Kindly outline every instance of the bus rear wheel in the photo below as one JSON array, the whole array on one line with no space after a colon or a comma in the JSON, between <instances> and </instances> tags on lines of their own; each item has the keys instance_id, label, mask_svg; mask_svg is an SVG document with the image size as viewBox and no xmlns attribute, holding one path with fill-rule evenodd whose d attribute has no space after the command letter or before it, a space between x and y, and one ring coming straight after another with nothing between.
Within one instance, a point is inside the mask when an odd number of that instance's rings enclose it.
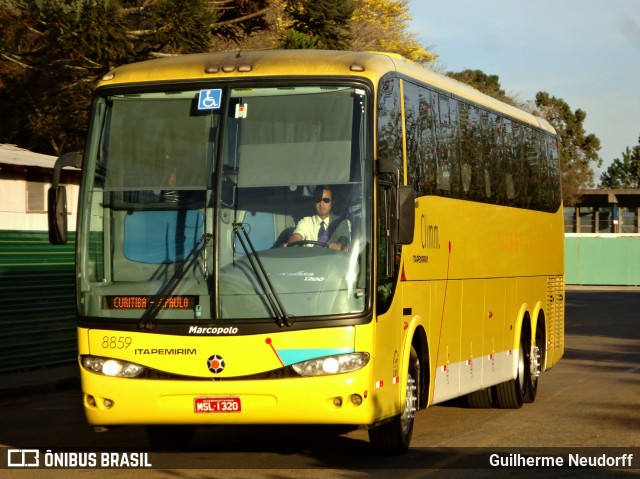
<instances>
[{"instance_id":1,"label":"bus rear wheel","mask_svg":"<svg viewBox=\"0 0 640 479\"><path fill-rule=\"evenodd\" d=\"M529 403L534 403L537 394L539 377L544 363L544 352L541 348L541 345L544 345L546 340L545 335L544 325L543 321L540 321L537 326L535 338L535 346L530 345L530 359L529 363L530 367L529 380L527 384L527 390L524 398L524 402Z\"/></svg>"},{"instance_id":2,"label":"bus rear wheel","mask_svg":"<svg viewBox=\"0 0 640 479\"><path fill-rule=\"evenodd\" d=\"M493 402L492 388L486 388L468 394L466 396L468 407L473 408L492 408Z\"/></svg>"},{"instance_id":3,"label":"bus rear wheel","mask_svg":"<svg viewBox=\"0 0 640 479\"><path fill-rule=\"evenodd\" d=\"M530 374L529 354L527 354L526 345L522 335L520 336L520 347L518 352L517 369L517 374L515 379L496 385L494 390L496 403L499 408L504 409L518 409L522 407L527 389L527 385L529 380Z\"/></svg>"},{"instance_id":4,"label":"bus rear wheel","mask_svg":"<svg viewBox=\"0 0 640 479\"><path fill-rule=\"evenodd\" d=\"M406 398L403 412L390 420L369 428L369 438L373 447L389 454L401 454L408 450L412 435L413 430L415 413L419 407L420 381L420 361L417 352L412 345L407 373L406 392Z\"/></svg>"}]
</instances>

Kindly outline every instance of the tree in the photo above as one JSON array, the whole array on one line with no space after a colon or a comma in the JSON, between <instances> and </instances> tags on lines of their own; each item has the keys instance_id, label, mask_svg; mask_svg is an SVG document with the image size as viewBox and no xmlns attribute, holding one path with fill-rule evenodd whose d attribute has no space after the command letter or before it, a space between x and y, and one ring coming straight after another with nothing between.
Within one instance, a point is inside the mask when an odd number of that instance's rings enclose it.
<instances>
[{"instance_id":1,"label":"tree","mask_svg":"<svg viewBox=\"0 0 640 479\"><path fill-rule=\"evenodd\" d=\"M91 92L96 81L102 74L120 64L173 54L208 51L214 38L227 38L234 41L268 27L264 17L272 6L269 0L221 0L214 2L198 0L0 0L0 111L0 143L12 143L44 153L56 154L83 148Z\"/></svg>"},{"instance_id":2,"label":"tree","mask_svg":"<svg viewBox=\"0 0 640 479\"><path fill-rule=\"evenodd\" d=\"M606 171L601 174L600 182L600 188L640 188L640 136L637 145L630 149L628 146L622 154L622 159L615 159Z\"/></svg>"},{"instance_id":3,"label":"tree","mask_svg":"<svg viewBox=\"0 0 640 479\"><path fill-rule=\"evenodd\" d=\"M432 63L437 59L437 55L415 40L416 34L408 31L408 26L412 19L409 13L408 0L355 0L355 8L351 22L352 38L349 44L350 49L358 51L380 51L397 53L411 60L421 63Z\"/></svg>"},{"instance_id":4,"label":"tree","mask_svg":"<svg viewBox=\"0 0 640 479\"><path fill-rule=\"evenodd\" d=\"M580 109L572 111L565 100L550 96L547 92L537 92L535 103L538 110L536 113L546 119L556 129L561 141L561 146L559 151L561 170L561 179L563 191L563 200L566 205L573 205L579 197L578 190L594 186L594 171L592 165L600 166L602 161L598 155L600 148L600 140L593 134L586 134L584 127L584 122L586 118L586 113Z\"/></svg>"},{"instance_id":5,"label":"tree","mask_svg":"<svg viewBox=\"0 0 640 479\"><path fill-rule=\"evenodd\" d=\"M122 15L113 3L88 1L64 2L47 0L38 2L2 3L0 13L0 70L3 80L0 90L0 142L17 144L45 153L58 153L70 146L75 147L84 133L88 100L97 75L111 67L133 58L132 46L125 33Z\"/></svg>"},{"instance_id":6,"label":"tree","mask_svg":"<svg viewBox=\"0 0 640 479\"><path fill-rule=\"evenodd\" d=\"M475 88L483 93L508 104L515 105L516 103L514 99L506 95L505 91L501 87L498 75L488 75L480 70L472 70L468 69L460 72L447 72L447 76L455 79L471 86Z\"/></svg>"},{"instance_id":7,"label":"tree","mask_svg":"<svg viewBox=\"0 0 640 479\"><path fill-rule=\"evenodd\" d=\"M59 0L0 0L0 112L0 143L11 143L46 154L83 149L89 105L94 85L101 75L121 64L169 55L236 48L310 48L383 50L398 53L418 62L431 62L436 56L413 39L407 28L409 20L407 0Z\"/></svg>"},{"instance_id":8,"label":"tree","mask_svg":"<svg viewBox=\"0 0 640 479\"><path fill-rule=\"evenodd\" d=\"M341 36L343 43L336 48L358 51L381 51L397 53L411 60L421 63L433 63L438 56L415 39L416 33L408 31L408 26L411 20L408 10L408 0L351 0L353 13ZM269 27L244 38L237 43L238 47L243 49L286 48L330 48L321 38L317 30L306 25L314 22L306 21L307 17L314 17L325 15L306 9L310 6L317 9L323 5L315 1L271 0L271 9L264 15ZM227 49L237 46L228 40L215 40L216 49Z\"/></svg>"},{"instance_id":9,"label":"tree","mask_svg":"<svg viewBox=\"0 0 640 479\"><path fill-rule=\"evenodd\" d=\"M315 48L339 50L345 48L350 38L350 23L354 8L353 0L287 0L285 11L292 18L291 27L283 41L283 47L291 49L306 48Z\"/></svg>"}]
</instances>

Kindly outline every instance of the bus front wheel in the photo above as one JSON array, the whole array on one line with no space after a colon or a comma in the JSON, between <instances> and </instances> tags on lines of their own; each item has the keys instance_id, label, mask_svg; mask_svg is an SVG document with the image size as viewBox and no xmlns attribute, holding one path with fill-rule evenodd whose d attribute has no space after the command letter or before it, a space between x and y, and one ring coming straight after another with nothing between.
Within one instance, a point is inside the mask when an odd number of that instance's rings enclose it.
<instances>
[{"instance_id":1,"label":"bus front wheel","mask_svg":"<svg viewBox=\"0 0 640 479\"><path fill-rule=\"evenodd\" d=\"M391 454L399 454L407 451L410 443L413 430L415 412L419 409L420 380L420 361L417 353L412 345L407 373L406 392L406 398L403 412L390 420L370 428L368 432L371 445L375 448Z\"/></svg>"}]
</instances>

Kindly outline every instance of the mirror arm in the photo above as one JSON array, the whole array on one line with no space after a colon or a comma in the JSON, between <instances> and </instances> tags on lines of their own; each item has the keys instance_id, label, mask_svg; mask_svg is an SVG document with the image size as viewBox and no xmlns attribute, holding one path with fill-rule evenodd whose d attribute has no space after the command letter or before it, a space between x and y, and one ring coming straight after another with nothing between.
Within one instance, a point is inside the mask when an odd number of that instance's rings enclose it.
<instances>
[{"instance_id":1,"label":"mirror arm","mask_svg":"<svg viewBox=\"0 0 640 479\"><path fill-rule=\"evenodd\" d=\"M57 158L53 168L52 181L52 187L56 188L59 184L61 169L65 167L70 167L81 168L82 162L82 152L68 152Z\"/></svg>"},{"instance_id":2,"label":"mirror arm","mask_svg":"<svg viewBox=\"0 0 640 479\"><path fill-rule=\"evenodd\" d=\"M382 159L379 158L376 162L376 171L377 175L388 174L392 175L394 178L394 182L396 187L400 187L400 171L398 166L391 160L382 158Z\"/></svg>"}]
</instances>

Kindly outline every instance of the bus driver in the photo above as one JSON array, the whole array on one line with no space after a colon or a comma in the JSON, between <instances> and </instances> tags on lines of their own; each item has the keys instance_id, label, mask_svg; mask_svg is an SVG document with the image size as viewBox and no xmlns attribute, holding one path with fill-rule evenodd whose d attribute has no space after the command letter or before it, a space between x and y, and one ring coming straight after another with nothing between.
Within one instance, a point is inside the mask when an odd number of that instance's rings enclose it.
<instances>
[{"instance_id":1,"label":"bus driver","mask_svg":"<svg viewBox=\"0 0 640 479\"><path fill-rule=\"evenodd\" d=\"M331 249L336 250L345 250L350 242L351 231L350 222L344 217L340 217L331 213L333 200L331 188L325 185L316 187L313 194L313 200L316 212L315 215L302 218L298 223L293 233L282 247L286 247L291 244L303 241L314 242L325 244Z\"/></svg>"}]
</instances>

